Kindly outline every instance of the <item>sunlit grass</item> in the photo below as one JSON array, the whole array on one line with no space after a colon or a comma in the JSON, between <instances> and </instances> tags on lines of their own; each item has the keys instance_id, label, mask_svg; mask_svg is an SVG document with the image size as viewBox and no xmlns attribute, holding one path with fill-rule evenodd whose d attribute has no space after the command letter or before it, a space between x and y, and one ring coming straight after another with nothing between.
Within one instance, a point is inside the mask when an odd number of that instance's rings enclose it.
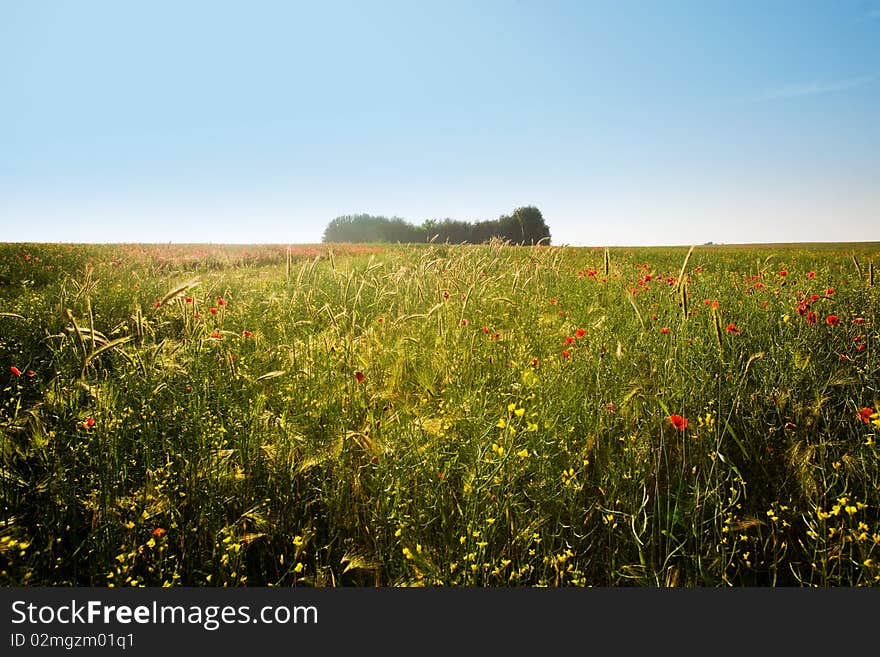
<instances>
[{"instance_id":1,"label":"sunlit grass","mask_svg":"<svg viewBox=\"0 0 880 657\"><path fill-rule=\"evenodd\" d=\"M0 500L0 582L7 585L537 586L871 586L880 583L880 503L878 293L872 282L876 244L617 249L493 245L246 247L0 244Z\"/></svg>"}]
</instances>

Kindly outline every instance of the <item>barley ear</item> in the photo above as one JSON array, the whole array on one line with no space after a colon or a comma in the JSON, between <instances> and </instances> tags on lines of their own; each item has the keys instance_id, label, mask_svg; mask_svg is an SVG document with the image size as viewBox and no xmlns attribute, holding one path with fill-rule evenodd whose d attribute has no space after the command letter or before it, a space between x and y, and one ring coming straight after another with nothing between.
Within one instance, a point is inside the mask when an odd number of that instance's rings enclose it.
<instances>
[{"instance_id":1,"label":"barley ear","mask_svg":"<svg viewBox=\"0 0 880 657\"><path fill-rule=\"evenodd\" d=\"M686 255L681 268L676 285L678 288L683 284L684 278L685 273L689 260L694 249L694 245L692 245Z\"/></svg>"},{"instance_id":2,"label":"barley ear","mask_svg":"<svg viewBox=\"0 0 880 657\"><path fill-rule=\"evenodd\" d=\"M688 317L688 304L687 285L686 281L682 281L679 289L680 291L680 303L682 311L683 317L686 320Z\"/></svg>"},{"instance_id":3,"label":"barley ear","mask_svg":"<svg viewBox=\"0 0 880 657\"><path fill-rule=\"evenodd\" d=\"M722 336L723 335L720 311L718 307L712 306L712 312L713 326L715 335L719 350L719 360L723 365L724 359L724 352Z\"/></svg>"}]
</instances>

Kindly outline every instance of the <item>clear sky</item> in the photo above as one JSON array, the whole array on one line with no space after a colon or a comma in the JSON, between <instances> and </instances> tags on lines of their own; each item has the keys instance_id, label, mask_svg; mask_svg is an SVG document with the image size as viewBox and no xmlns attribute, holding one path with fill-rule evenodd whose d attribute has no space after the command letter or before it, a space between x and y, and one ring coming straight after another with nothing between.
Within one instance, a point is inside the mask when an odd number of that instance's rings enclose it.
<instances>
[{"instance_id":1,"label":"clear sky","mask_svg":"<svg viewBox=\"0 0 880 657\"><path fill-rule=\"evenodd\" d=\"M556 244L597 245L880 240L880 1L791 2L474 0L339 1L94 1L0 0L0 241L318 243L327 223L336 216L361 212L401 217L416 224L428 219L490 220L526 204L541 209Z\"/></svg>"}]
</instances>

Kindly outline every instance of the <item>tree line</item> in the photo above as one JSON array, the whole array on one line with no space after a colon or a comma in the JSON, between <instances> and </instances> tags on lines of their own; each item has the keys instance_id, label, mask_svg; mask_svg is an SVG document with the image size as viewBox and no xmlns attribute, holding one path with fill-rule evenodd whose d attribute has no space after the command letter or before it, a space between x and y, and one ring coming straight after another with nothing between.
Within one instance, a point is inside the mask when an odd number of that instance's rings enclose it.
<instances>
[{"instance_id":1,"label":"tree line","mask_svg":"<svg viewBox=\"0 0 880 657\"><path fill-rule=\"evenodd\" d=\"M518 207L509 215L502 215L498 219L470 222L448 219L441 220L429 219L418 225L413 225L398 217L377 216L366 214L343 215L335 218L326 227L323 236L323 242L380 242L401 243L432 242L459 244L478 244L487 242L496 237L515 244L549 244L551 237L549 229L539 209L533 206Z\"/></svg>"}]
</instances>

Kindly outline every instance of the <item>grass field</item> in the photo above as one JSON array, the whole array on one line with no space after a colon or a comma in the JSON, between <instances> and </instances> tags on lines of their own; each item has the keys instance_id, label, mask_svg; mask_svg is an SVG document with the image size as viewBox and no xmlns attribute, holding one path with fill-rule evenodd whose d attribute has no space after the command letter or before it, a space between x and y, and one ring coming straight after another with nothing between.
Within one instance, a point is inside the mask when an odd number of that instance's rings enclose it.
<instances>
[{"instance_id":1,"label":"grass field","mask_svg":"<svg viewBox=\"0 0 880 657\"><path fill-rule=\"evenodd\" d=\"M770 245L633 248L514 247L498 243L482 246L238 246L1 244L0 249L0 584L120 586L877 586L880 581L880 354L877 349L880 300L873 270L880 244Z\"/></svg>"}]
</instances>

